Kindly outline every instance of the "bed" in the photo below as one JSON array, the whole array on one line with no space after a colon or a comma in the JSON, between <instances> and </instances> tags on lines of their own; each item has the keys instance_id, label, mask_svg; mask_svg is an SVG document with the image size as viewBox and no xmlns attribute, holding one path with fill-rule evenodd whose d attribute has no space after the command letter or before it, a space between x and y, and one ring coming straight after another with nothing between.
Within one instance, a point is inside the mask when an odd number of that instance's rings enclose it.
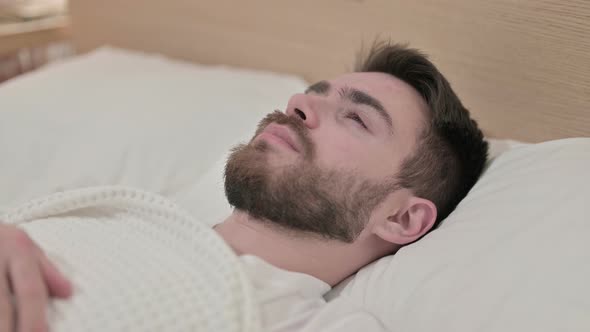
<instances>
[{"instance_id":1,"label":"bed","mask_svg":"<svg viewBox=\"0 0 590 332\"><path fill-rule=\"evenodd\" d=\"M590 331L590 263L590 247L586 239L590 231L590 181L586 171L590 168L590 6L587 1L475 1L457 0L409 2L367 0L361 1L283 2L260 0L245 3L234 1L106 1L71 0L72 35L80 56L0 84L0 210L40 195L80 187L111 184L126 185L157 192L176 201L197 218L215 225L230 211L222 192L222 170L230 146L249 138L261 116L284 105L291 94L303 91L309 83L350 70L358 47L370 44L376 37L408 43L425 51L444 73L491 140L491 159L480 181L442 226L420 241L374 263L336 287L326 298L331 302L350 297L378 317L387 330L416 331L555 331Z\"/></svg>"}]
</instances>

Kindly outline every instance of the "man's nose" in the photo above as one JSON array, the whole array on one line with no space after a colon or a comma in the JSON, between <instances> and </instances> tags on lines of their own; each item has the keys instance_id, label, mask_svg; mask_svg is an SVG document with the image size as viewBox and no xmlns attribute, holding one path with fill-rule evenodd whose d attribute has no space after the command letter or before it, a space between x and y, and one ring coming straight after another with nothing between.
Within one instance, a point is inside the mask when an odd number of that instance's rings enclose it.
<instances>
[{"instance_id":1,"label":"man's nose","mask_svg":"<svg viewBox=\"0 0 590 332\"><path fill-rule=\"evenodd\" d=\"M309 129L313 129L318 127L319 123L319 119L317 111L317 106L319 105L314 105L313 96L308 95L304 94L296 94L290 98L287 107L286 114L297 118L303 121L305 125Z\"/></svg>"}]
</instances>

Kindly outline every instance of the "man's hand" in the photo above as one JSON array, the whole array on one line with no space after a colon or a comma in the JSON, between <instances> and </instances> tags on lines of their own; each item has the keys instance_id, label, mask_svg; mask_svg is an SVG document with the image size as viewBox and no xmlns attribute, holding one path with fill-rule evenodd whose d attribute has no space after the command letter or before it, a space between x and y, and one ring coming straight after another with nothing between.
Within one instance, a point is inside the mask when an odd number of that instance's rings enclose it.
<instances>
[{"instance_id":1,"label":"man's hand","mask_svg":"<svg viewBox=\"0 0 590 332\"><path fill-rule=\"evenodd\" d=\"M46 309L49 297L68 298L72 292L72 285L48 259L42 251L24 231L11 225L4 225L0 223L0 332L10 332L49 331L46 319Z\"/></svg>"}]
</instances>

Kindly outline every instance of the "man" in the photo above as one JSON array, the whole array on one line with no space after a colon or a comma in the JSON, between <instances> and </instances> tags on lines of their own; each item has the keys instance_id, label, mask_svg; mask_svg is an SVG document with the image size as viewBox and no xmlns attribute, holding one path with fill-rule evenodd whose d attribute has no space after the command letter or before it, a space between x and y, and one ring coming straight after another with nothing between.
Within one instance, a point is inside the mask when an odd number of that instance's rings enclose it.
<instances>
[{"instance_id":1,"label":"man","mask_svg":"<svg viewBox=\"0 0 590 332\"><path fill-rule=\"evenodd\" d=\"M289 271L305 275L322 290L335 285L367 264L419 239L441 222L468 192L481 173L487 156L487 145L480 130L442 75L420 52L397 45L382 43L374 46L364 60L360 61L355 72L313 84L304 93L295 95L289 100L285 112L273 112L263 119L251 141L234 149L226 165L225 188L228 201L236 209L215 230L238 256L257 256L256 271L265 263L278 275L293 276ZM72 293L71 286L24 232L7 225L0 227L0 320L8 321L13 312L10 297L14 293L19 330L28 331L35 327L45 327L43 309L49 296L68 298ZM285 286L275 298L260 290L266 283L253 280L259 289L264 319L269 320L271 307L293 305L275 300L291 291ZM293 328L303 327L321 308L302 315L289 326ZM279 325L271 321L265 327L277 330Z\"/></svg>"}]
</instances>

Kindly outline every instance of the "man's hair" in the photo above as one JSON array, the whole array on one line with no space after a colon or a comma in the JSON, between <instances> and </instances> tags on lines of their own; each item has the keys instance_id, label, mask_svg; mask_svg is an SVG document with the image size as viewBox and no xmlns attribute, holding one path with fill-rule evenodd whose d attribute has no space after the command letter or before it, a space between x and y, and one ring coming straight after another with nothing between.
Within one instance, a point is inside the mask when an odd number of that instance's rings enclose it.
<instances>
[{"instance_id":1,"label":"man's hair","mask_svg":"<svg viewBox=\"0 0 590 332\"><path fill-rule=\"evenodd\" d=\"M402 164L397 180L399 186L412 190L415 195L432 201L437 207L437 217L434 227L438 226L442 220L448 216L473 186L483 170L487 157L488 143L484 141L482 133L445 78L431 62L419 51L405 46L388 42L375 42L367 55L358 59L355 72L379 72L391 75L412 86L422 97L428 106L429 116L417 143L417 149Z\"/></svg>"}]
</instances>

